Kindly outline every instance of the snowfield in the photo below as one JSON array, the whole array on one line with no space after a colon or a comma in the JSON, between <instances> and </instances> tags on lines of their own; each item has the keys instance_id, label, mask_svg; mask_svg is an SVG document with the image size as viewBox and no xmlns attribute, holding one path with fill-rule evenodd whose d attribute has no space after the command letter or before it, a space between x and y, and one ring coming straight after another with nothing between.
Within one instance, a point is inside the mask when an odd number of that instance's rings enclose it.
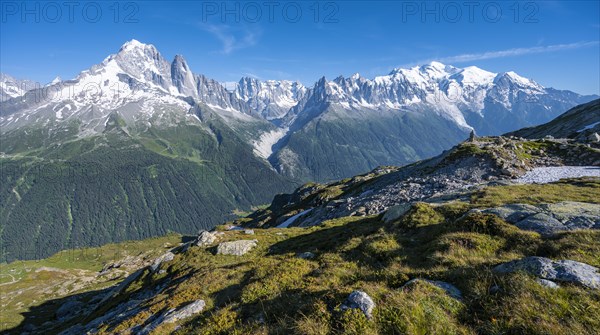
<instances>
[{"instance_id":1,"label":"snowfield","mask_svg":"<svg viewBox=\"0 0 600 335\"><path fill-rule=\"evenodd\" d=\"M553 182L566 178L593 177L600 177L600 167L590 166L564 166L560 167L541 167L533 169L514 181L520 184L532 184L534 183L541 184Z\"/></svg>"},{"instance_id":2,"label":"snowfield","mask_svg":"<svg viewBox=\"0 0 600 335\"><path fill-rule=\"evenodd\" d=\"M276 227L279 228L286 228L290 226L292 224L300 217L308 213L313 209L311 208L310 208L289 218L281 224Z\"/></svg>"}]
</instances>

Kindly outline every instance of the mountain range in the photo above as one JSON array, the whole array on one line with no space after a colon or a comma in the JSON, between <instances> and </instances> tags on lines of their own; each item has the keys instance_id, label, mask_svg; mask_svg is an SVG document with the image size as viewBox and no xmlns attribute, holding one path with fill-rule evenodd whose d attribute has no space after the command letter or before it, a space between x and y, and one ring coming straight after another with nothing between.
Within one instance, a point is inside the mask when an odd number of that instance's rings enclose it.
<instances>
[{"instance_id":1,"label":"mountain range","mask_svg":"<svg viewBox=\"0 0 600 335\"><path fill-rule=\"evenodd\" d=\"M2 273L3 305L6 311L0 317L7 334L315 334L597 334L600 324L595 312L600 308L600 140L600 99L571 109L549 123L500 136L486 137L473 136L439 155L401 167L380 167L367 173L328 183L306 183L291 193L276 195L270 204L244 217L189 236L170 234L156 238L61 252L47 259L8 263Z\"/></svg>"},{"instance_id":2,"label":"mountain range","mask_svg":"<svg viewBox=\"0 0 600 335\"><path fill-rule=\"evenodd\" d=\"M325 181L353 176L381 165L402 165L435 155L465 139L471 131L484 135L494 135L548 121L573 106L597 98L542 86L513 72L493 73L474 67L459 68L435 62L407 69L395 69L388 74L369 79L356 74L346 78L320 79L311 87L292 81L261 81L255 78L243 78L230 90L217 81L193 72L182 56L175 56L172 62L167 61L154 46L133 40L124 44L119 51L70 80L57 80L31 90L19 89L23 84L6 75L2 76L3 101L0 110L0 158L3 168L0 216L1 220L2 259L36 258L66 248L154 236L172 230L187 232L210 227L254 205L268 202L275 193L287 191L307 180Z\"/></svg>"}]
</instances>

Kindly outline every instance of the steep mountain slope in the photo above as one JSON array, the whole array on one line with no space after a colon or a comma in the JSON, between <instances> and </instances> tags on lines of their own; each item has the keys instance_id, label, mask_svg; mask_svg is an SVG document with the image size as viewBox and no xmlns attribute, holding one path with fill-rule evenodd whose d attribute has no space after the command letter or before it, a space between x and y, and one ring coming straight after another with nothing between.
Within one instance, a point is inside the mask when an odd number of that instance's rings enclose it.
<instances>
[{"instance_id":1,"label":"steep mountain slope","mask_svg":"<svg viewBox=\"0 0 600 335\"><path fill-rule=\"evenodd\" d=\"M259 112L262 117L268 120L278 119L282 117L303 98L308 89L298 82L286 81L278 81L270 80L262 82L254 78L244 77L239 82L235 90L235 96L246 102L250 108Z\"/></svg>"},{"instance_id":2,"label":"steep mountain slope","mask_svg":"<svg viewBox=\"0 0 600 335\"><path fill-rule=\"evenodd\" d=\"M4 73L0 73L0 102L13 98L19 97L25 94L29 90L35 89L37 87L35 82L28 80L19 80L12 77Z\"/></svg>"},{"instance_id":3,"label":"steep mountain slope","mask_svg":"<svg viewBox=\"0 0 600 335\"><path fill-rule=\"evenodd\" d=\"M346 177L369 170L378 165L403 164L436 154L467 137L469 129L458 125L447 118L427 109L392 110L384 108L351 105L345 102L346 97L338 85L322 78L300 103L283 119L282 125L289 129L288 133L274 145L274 154L270 158L271 163L283 174L300 180L331 180Z\"/></svg>"},{"instance_id":4,"label":"steep mountain slope","mask_svg":"<svg viewBox=\"0 0 600 335\"><path fill-rule=\"evenodd\" d=\"M233 217L232 211L267 202L275 193L290 189L294 183L278 175L265 161L254 154L253 139L276 127L265 120L255 117L242 101L236 99L219 84L202 76L193 76L184 60L178 56L171 65L151 46L131 41L101 63L80 74L77 78L28 92L22 97L6 101L2 105L0 144L2 175L0 218L2 222L0 234L2 260L42 258L62 249L162 235L169 231L190 233L209 228L229 217Z\"/></svg>"},{"instance_id":5,"label":"steep mountain slope","mask_svg":"<svg viewBox=\"0 0 600 335\"><path fill-rule=\"evenodd\" d=\"M600 133L600 99L578 106L566 112L550 122L534 127L523 129L507 134L509 136L516 136L533 139L536 138L542 138L545 136L552 136L556 138L584 138L595 133Z\"/></svg>"},{"instance_id":6,"label":"steep mountain slope","mask_svg":"<svg viewBox=\"0 0 600 335\"><path fill-rule=\"evenodd\" d=\"M320 181L346 177L372 169L379 165L404 164L435 155L461 141L473 129L479 134L500 134L510 130L547 121L575 105L591 100L595 96L581 96L568 91L560 91L544 87L531 80L519 76L513 72L496 74L473 67L458 68L435 62L428 65L406 69L396 69L386 76L380 76L370 80L356 74L348 78L339 77L330 82L323 78L281 119L280 127L287 132L274 146L270 161L283 174L306 180L315 179Z\"/></svg>"},{"instance_id":7,"label":"steep mountain slope","mask_svg":"<svg viewBox=\"0 0 600 335\"><path fill-rule=\"evenodd\" d=\"M182 56L178 56L169 64L154 47L132 40L124 45L118 53L109 57L74 80L60 82L3 105L0 125L4 132L26 125L76 117L88 125L86 130L93 133L100 131L111 109L126 107L129 121L134 121L143 127L152 114L156 121L165 122L163 116L150 113L154 105L168 105L183 109L190 109L189 101L197 100L219 111L222 116L240 121L236 127L244 128L245 121L251 120L250 131L242 130L247 143L253 144L256 157L267 160L282 175L303 180L329 180L361 173L383 164L403 164L434 155L458 143L473 129L479 134L499 134L519 128L546 122L569 108L595 98L543 87L534 81L520 76L513 72L493 73L474 67L459 68L435 62L407 69L395 69L388 75L367 79L356 74L348 78L339 77L329 82L322 77L311 89L292 81L262 81L251 78L242 78L233 90L227 90L217 82L192 72Z\"/></svg>"},{"instance_id":8,"label":"steep mountain slope","mask_svg":"<svg viewBox=\"0 0 600 335\"><path fill-rule=\"evenodd\" d=\"M528 140L512 137L486 137L469 140L434 158L401 167L383 167L363 175L325 185L310 183L292 193L277 196L269 207L200 235L164 253L150 266L138 270L114 288L61 297L30 308L20 326L7 331L8 335L27 330L32 334L158 334L169 333L312 334L335 333L366 334L402 334L559 333L582 334L596 333L600 326L594 311L600 308L600 262L596 256L600 250L600 150L569 139ZM526 184L526 175L541 168L575 169L577 164L585 177L538 184ZM69 304L80 306L74 314L58 313Z\"/></svg>"}]
</instances>

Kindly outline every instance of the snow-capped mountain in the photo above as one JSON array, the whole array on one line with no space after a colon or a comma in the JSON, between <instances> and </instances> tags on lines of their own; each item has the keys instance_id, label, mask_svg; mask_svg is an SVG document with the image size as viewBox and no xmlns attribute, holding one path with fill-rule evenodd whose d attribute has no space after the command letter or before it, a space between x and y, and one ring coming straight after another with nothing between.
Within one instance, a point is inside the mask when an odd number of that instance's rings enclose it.
<instances>
[{"instance_id":1,"label":"snow-capped mountain","mask_svg":"<svg viewBox=\"0 0 600 335\"><path fill-rule=\"evenodd\" d=\"M244 77L239 82L236 87L235 92L236 96L247 103L253 110L258 111L261 116L268 120L278 119L282 117L303 98L308 89L299 82L287 81L277 81L273 80L263 81L254 78Z\"/></svg>"},{"instance_id":2,"label":"snow-capped mountain","mask_svg":"<svg viewBox=\"0 0 600 335\"><path fill-rule=\"evenodd\" d=\"M19 97L25 94L29 90L35 89L36 87L40 87L35 82L28 80L20 80L3 73L0 73L0 101L4 101L13 98Z\"/></svg>"},{"instance_id":3,"label":"snow-capped mountain","mask_svg":"<svg viewBox=\"0 0 600 335\"><path fill-rule=\"evenodd\" d=\"M124 44L116 53L70 80L56 80L44 87L24 93L10 86L11 97L21 97L4 102L0 114L0 125L4 132L26 125L37 124L47 127L68 120L79 120L80 135L89 136L104 131L112 114L117 112L129 126L173 125L179 122L201 122L201 105L210 109L225 120L234 120L239 124L236 129L244 135L258 157L275 162L277 154L303 161L302 154L289 148L289 139L300 134L309 123L323 118L329 122L337 122L344 131L349 131L344 145L359 146L361 151L371 151L369 140L361 146L361 141L353 136L345 119L377 122L389 117L406 119L406 114L429 118L432 123L440 122L438 131L451 127L457 138L473 129L479 134L498 134L548 121L573 106L592 100L595 96L581 96L575 93L547 88L514 72L494 73L472 66L460 68L435 62L406 69L394 69L388 74L369 79L358 74L329 80L322 78L309 88L292 81L263 81L253 78L242 78L233 90L229 90L217 81L193 72L183 57L178 55L169 63L154 46L132 40ZM412 146L419 142L417 137L400 156L389 154L391 148L383 148L382 159L374 158L369 167L396 159L403 163L437 153L427 151L415 153ZM398 129L379 129L377 136L385 138L408 138L416 134L398 133ZM429 141L451 141L442 147L454 144L455 137L442 139L434 136ZM332 144L340 144L338 135L333 135Z\"/></svg>"},{"instance_id":4,"label":"snow-capped mountain","mask_svg":"<svg viewBox=\"0 0 600 335\"><path fill-rule=\"evenodd\" d=\"M155 47L133 40L124 44L117 53L109 56L100 63L82 72L75 79L63 81L54 81L47 86L29 91L20 98L5 102L1 111L0 124L5 131L34 123L46 125L50 122L76 119L82 122L81 129L90 135L103 130L111 114L118 110L126 120L136 123L153 121L159 123L166 120L159 116L167 110L176 112L170 114L178 119L188 118L188 112L194 105L193 98L215 109L242 119L250 118L251 109L216 81L193 73L182 56L176 56L171 64L163 57Z\"/></svg>"},{"instance_id":5,"label":"snow-capped mountain","mask_svg":"<svg viewBox=\"0 0 600 335\"><path fill-rule=\"evenodd\" d=\"M591 100L593 96L585 97L574 94L569 91L561 91L544 87L532 80L520 76L513 72L493 73L474 67L459 68L437 62L408 69L395 69L386 75L368 79L356 74L346 78L341 76L331 81L318 82L312 90L321 90L322 101L333 103L347 109L432 111L454 122L461 127L473 129L482 134L497 134L513 129L542 122L550 119L576 104Z\"/></svg>"},{"instance_id":6,"label":"snow-capped mountain","mask_svg":"<svg viewBox=\"0 0 600 335\"><path fill-rule=\"evenodd\" d=\"M427 157L446 148L448 144L461 140L469 131L474 130L481 135L497 135L515 129L542 123L555 117L573 106L592 100L597 96L582 96L572 92L546 88L532 80L520 76L513 72L494 73L474 67L459 68L437 62L406 69L395 69L386 75L368 79L356 74L346 78L341 76L330 81L322 77L282 119L279 125L288 132L272 146L271 163L281 172L295 177L316 174L321 177L339 178L382 164L410 163L417 157ZM328 171L335 165L334 172Z\"/></svg>"}]
</instances>

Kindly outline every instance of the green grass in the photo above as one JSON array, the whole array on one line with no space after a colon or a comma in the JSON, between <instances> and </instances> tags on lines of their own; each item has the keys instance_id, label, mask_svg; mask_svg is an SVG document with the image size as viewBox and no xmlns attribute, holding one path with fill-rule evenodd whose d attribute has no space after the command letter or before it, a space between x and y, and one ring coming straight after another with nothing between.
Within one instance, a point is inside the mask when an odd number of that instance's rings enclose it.
<instances>
[{"instance_id":1,"label":"green grass","mask_svg":"<svg viewBox=\"0 0 600 335\"><path fill-rule=\"evenodd\" d=\"M143 241L131 241L94 248L77 249L62 251L48 258L39 260L17 261L8 264L4 263L0 264L0 290L2 294L2 313L0 313L0 324L10 327L14 326L23 320L21 313L25 312L47 300L60 298L75 293L79 294L111 286L118 282L122 277L113 278L109 277L97 277L98 272L108 263L121 260L128 256L152 259L165 252L167 247L173 247L181 242L181 235L170 234L166 236L148 239Z\"/></svg>"},{"instance_id":2,"label":"green grass","mask_svg":"<svg viewBox=\"0 0 600 335\"><path fill-rule=\"evenodd\" d=\"M176 325L164 325L153 333L249 334L591 334L599 331L600 292L566 284L555 290L546 289L535 282L534 278L522 274L500 275L492 273L491 268L500 263L532 255L561 259L572 259L600 267L600 231L566 232L552 238L544 238L536 233L523 231L495 216L467 212L475 206L519 202L533 190L537 198L529 198L530 203L558 198L555 188L562 187L568 200L574 197L592 199L590 192L597 189L597 181L578 180L546 185L490 188L475 196L472 203L456 202L434 206L418 202L402 219L384 224L378 216L341 218L327 221L316 228L256 229L252 238L258 240L258 246L243 257L214 255L214 247L193 247L164 266L166 273L144 275L127 289L128 294L172 280L167 289L146 301L142 312L113 324L102 325L100 334L108 334L126 330L136 324L142 324L152 315L202 298L207 304L205 311ZM377 304L371 320L356 310L342 311L339 306L354 289L366 291ZM414 277L445 281L458 287L464 296L462 300L453 299L442 290L426 282L419 282L409 287L402 286ZM225 231L221 241L248 239L241 231ZM317 255L312 259L299 259L296 255L307 250ZM123 294L114 304L127 299ZM87 319L102 315L98 312ZM493 292L494 285L501 288Z\"/></svg>"},{"instance_id":3,"label":"green grass","mask_svg":"<svg viewBox=\"0 0 600 335\"><path fill-rule=\"evenodd\" d=\"M561 181L554 183L543 185L517 185L488 187L474 194L471 200L474 206L489 207L493 207L511 203L523 203L527 204L546 203L554 203L564 201L573 201L600 204L600 179L596 178L585 178L568 181Z\"/></svg>"}]
</instances>

